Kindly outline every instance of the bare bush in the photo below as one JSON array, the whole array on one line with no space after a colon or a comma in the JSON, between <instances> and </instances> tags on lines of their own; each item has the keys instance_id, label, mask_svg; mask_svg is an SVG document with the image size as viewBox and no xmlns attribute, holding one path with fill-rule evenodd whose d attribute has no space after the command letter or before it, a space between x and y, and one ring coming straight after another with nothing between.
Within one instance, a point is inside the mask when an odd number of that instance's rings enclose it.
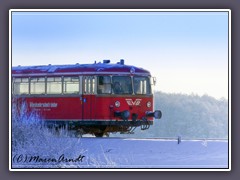
<instances>
[{"instance_id":1,"label":"bare bush","mask_svg":"<svg viewBox=\"0 0 240 180\"><path fill-rule=\"evenodd\" d=\"M57 133L53 133L51 129L47 128L44 124L44 121L37 112L29 112L26 104L23 103L19 108L16 103L12 103L12 121L11 125L12 131L12 167L15 168L87 168L110 167L114 167L115 163L105 154L90 154L86 155L88 150L82 143L80 138L70 137L68 129L60 129Z\"/></svg>"}]
</instances>

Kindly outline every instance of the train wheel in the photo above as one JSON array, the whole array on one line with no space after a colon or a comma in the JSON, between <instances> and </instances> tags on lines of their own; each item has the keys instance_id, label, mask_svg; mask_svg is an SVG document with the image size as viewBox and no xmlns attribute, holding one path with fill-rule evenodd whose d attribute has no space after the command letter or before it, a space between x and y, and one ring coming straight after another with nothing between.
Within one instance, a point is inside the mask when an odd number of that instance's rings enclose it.
<instances>
[{"instance_id":1,"label":"train wheel","mask_svg":"<svg viewBox=\"0 0 240 180\"><path fill-rule=\"evenodd\" d=\"M104 133L102 132L100 133L94 133L95 137L103 137Z\"/></svg>"}]
</instances>

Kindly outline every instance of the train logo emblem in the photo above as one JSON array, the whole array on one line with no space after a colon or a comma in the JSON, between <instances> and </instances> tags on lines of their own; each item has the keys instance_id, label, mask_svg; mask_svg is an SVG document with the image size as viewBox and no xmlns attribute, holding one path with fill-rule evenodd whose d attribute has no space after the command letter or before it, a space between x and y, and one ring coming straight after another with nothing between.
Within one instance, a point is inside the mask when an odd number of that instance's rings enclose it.
<instances>
[{"instance_id":1,"label":"train logo emblem","mask_svg":"<svg viewBox=\"0 0 240 180\"><path fill-rule=\"evenodd\" d=\"M142 99L137 99L134 101L131 99L126 99L127 104L130 106L139 106L140 104Z\"/></svg>"}]
</instances>

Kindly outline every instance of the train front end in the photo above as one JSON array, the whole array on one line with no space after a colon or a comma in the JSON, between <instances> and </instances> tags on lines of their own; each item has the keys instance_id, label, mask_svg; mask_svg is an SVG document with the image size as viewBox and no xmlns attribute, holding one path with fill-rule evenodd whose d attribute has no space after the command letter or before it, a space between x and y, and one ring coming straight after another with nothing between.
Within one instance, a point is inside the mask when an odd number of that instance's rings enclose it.
<instances>
[{"instance_id":1,"label":"train front end","mask_svg":"<svg viewBox=\"0 0 240 180\"><path fill-rule=\"evenodd\" d=\"M128 133L132 133L136 127L140 127L143 131L147 129L153 124L154 119L160 119L162 115L161 110L154 110L154 105L153 98L152 87L155 83L149 72L141 68L130 66L125 66L122 64L119 69L115 69L115 73L108 75L101 75L97 76L97 85L96 106L97 110L96 115L96 119L105 119L102 124L102 125L106 124L106 128L104 130L105 133L112 132Z\"/></svg>"}]
</instances>

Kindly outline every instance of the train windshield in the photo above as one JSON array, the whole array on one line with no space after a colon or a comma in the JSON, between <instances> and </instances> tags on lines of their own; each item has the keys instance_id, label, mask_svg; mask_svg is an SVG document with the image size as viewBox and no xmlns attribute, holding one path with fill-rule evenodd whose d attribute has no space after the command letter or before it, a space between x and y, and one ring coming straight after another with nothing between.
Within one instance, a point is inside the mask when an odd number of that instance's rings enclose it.
<instances>
[{"instance_id":1,"label":"train windshield","mask_svg":"<svg viewBox=\"0 0 240 180\"><path fill-rule=\"evenodd\" d=\"M137 95L147 95L151 94L151 88L150 81L149 77L139 76L137 76L133 77L133 81L132 82L132 78L129 76L98 76L98 84L97 88L98 90L98 94L122 94L126 95L127 94L132 95L133 93Z\"/></svg>"},{"instance_id":2,"label":"train windshield","mask_svg":"<svg viewBox=\"0 0 240 180\"><path fill-rule=\"evenodd\" d=\"M135 77L133 78L134 88L134 94L139 94L146 95L151 94L151 88L150 81L148 77Z\"/></svg>"},{"instance_id":3,"label":"train windshield","mask_svg":"<svg viewBox=\"0 0 240 180\"><path fill-rule=\"evenodd\" d=\"M112 90L111 92L111 77L109 76L100 76L98 77L98 81L97 90L98 94L111 94Z\"/></svg>"},{"instance_id":4,"label":"train windshield","mask_svg":"<svg viewBox=\"0 0 240 180\"><path fill-rule=\"evenodd\" d=\"M130 76L113 76L112 79L112 85L113 93L116 94L131 94L133 93L132 86L132 81Z\"/></svg>"},{"instance_id":5,"label":"train windshield","mask_svg":"<svg viewBox=\"0 0 240 180\"><path fill-rule=\"evenodd\" d=\"M133 94L132 84L132 80L130 76L99 76L98 79L98 83L97 90L98 94Z\"/></svg>"}]
</instances>

